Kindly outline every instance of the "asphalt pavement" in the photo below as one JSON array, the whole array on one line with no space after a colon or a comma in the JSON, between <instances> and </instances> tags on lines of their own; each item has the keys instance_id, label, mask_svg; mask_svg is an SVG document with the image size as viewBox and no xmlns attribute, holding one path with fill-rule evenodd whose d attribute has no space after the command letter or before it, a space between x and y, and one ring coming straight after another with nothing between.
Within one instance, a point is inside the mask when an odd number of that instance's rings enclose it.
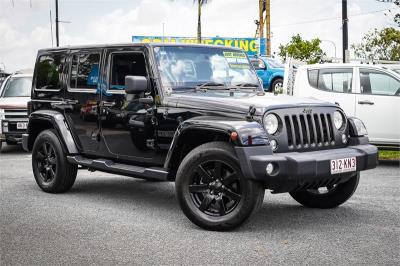
<instances>
[{"instance_id":1,"label":"asphalt pavement","mask_svg":"<svg viewBox=\"0 0 400 266\"><path fill-rule=\"evenodd\" d=\"M48 194L41 191L34 181L31 168L30 154L23 152L18 146L8 146L0 155L0 227L0 265L113 265L118 264L153 265L168 264L203 265L208 264L265 265L400 265L400 167L395 164L384 164L375 169L363 172L358 189L350 200L338 208L327 210L308 209L299 205L287 194L274 195L267 191L261 210L245 225L232 232L211 232L202 230L190 222L181 211L175 198L173 183L147 181L97 172L79 171L75 186L66 194Z\"/></svg>"}]
</instances>

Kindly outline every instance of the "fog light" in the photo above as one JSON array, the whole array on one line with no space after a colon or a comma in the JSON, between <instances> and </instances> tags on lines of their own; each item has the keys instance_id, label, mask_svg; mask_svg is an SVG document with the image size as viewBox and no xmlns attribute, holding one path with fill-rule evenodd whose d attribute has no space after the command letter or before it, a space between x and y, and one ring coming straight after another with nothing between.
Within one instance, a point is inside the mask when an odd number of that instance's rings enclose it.
<instances>
[{"instance_id":1,"label":"fog light","mask_svg":"<svg viewBox=\"0 0 400 266\"><path fill-rule=\"evenodd\" d=\"M276 140L271 140L270 143L270 145L273 151L277 150L278 146L278 144Z\"/></svg>"},{"instance_id":2,"label":"fog light","mask_svg":"<svg viewBox=\"0 0 400 266\"><path fill-rule=\"evenodd\" d=\"M343 144L346 144L347 142L347 136L344 134L342 134L342 140Z\"/></svg>"},{"instance_id":3,"label":"fog light","mask_svg":"<svg viewBox=\"0 0 400 266\"><path fill-rule=\"evenodd\" d=\"M273 173L274 169L274 165L272 163L268 163L266 167L266 171L267 175L271 175Z\"/></svg>"},{"instance_id":4,"label":"fog light","mask_svg":"<svg viewBox=\"0 0 400 266\"><path fill-rule=\"evenodd\" d=\"M7 133L8 131L8 122L3 122L2 127L2 132Z\"/></svg>"}]
</instances>

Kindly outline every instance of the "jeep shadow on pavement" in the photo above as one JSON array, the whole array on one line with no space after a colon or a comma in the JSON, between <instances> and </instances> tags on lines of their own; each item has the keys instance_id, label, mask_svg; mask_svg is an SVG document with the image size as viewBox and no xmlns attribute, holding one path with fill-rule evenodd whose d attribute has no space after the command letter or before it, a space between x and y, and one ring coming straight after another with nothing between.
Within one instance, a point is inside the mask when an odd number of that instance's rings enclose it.
<instances>
[{"instance_id":1,"label":"jeep shadow on pavement","mask_svg":"<svg viewBox=\"0 0 400 266\"><path fill-rule=\"evenodd\" d=\"M199 45L142 44L69 47L39 50L34 72L27 133L23 135L23 147L32 152L33 173L38 186L46 192L59 193L68 191L74 183L78 167L146 179L175 181L177 199L185 215L195 224L208 230L228 230L238 226L260 207L263 201L265 188L275 193L289 192L294 199L305 206L315 208L333 208L345 202L352 196L358 184L360 171L373 168L377 165L377 148L369 144L366 128L359 119L346 116L339 106L311 99L300 99L290 96L265 94L254 70L245 53L240 49Z\"/></svg>"}]
</instances>

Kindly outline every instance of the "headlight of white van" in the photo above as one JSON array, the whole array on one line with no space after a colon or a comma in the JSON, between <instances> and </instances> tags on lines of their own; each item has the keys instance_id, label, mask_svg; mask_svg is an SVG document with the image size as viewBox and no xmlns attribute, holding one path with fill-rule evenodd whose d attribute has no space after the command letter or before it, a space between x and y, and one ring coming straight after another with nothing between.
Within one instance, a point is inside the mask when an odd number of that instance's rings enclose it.
<instances>
[{"instance_id":1,"label":"headlight of white van","mask_svg":"<svg viewBox=\"0 0 400 266\"><path fill-rule=\"evenodd\" d=\"M367 129L366 128L364 124L360 119L353 117L352 117L348 119L352 125L354 131L356 131L352 133L356 136L364 136L368 135Z\"/></svg>"},{"instance_id":2,"label":"headlight of white van","mask_svg":"<svg viewBox=\"0 0 400 266\"><path fill-rule=\"evenodd\" d=\"M279 122L278 117L274 114L269 114L265 116L264 117L263 122L266 130L270 135L275 134L277 131L279 126Z\"/></svg>"}]
</instances>

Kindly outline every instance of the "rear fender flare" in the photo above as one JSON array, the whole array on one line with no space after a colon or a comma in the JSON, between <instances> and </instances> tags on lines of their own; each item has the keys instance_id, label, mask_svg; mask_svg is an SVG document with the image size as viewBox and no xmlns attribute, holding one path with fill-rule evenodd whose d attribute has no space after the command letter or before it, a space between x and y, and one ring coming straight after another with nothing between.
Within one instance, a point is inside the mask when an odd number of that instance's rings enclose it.
<instances>
[{"instance_id":1,"label":"rear fender flare","mask_svg":"<svg viewBox=\"0 0 400 266\"><path fill-rule=\"evenodd\" d=\"M39 121L45 121L50 122L53 126L53 128L57 130L59 137L67 149L69 154L75 154L79 153L79 151L63 114L57 111L51 110L40 110L34 112L30 114L29 122L27 131L30 136L35 124ZM28 147L32 147L35 139L29 137L28 143Z\"/></svg>"}]
</instances>

